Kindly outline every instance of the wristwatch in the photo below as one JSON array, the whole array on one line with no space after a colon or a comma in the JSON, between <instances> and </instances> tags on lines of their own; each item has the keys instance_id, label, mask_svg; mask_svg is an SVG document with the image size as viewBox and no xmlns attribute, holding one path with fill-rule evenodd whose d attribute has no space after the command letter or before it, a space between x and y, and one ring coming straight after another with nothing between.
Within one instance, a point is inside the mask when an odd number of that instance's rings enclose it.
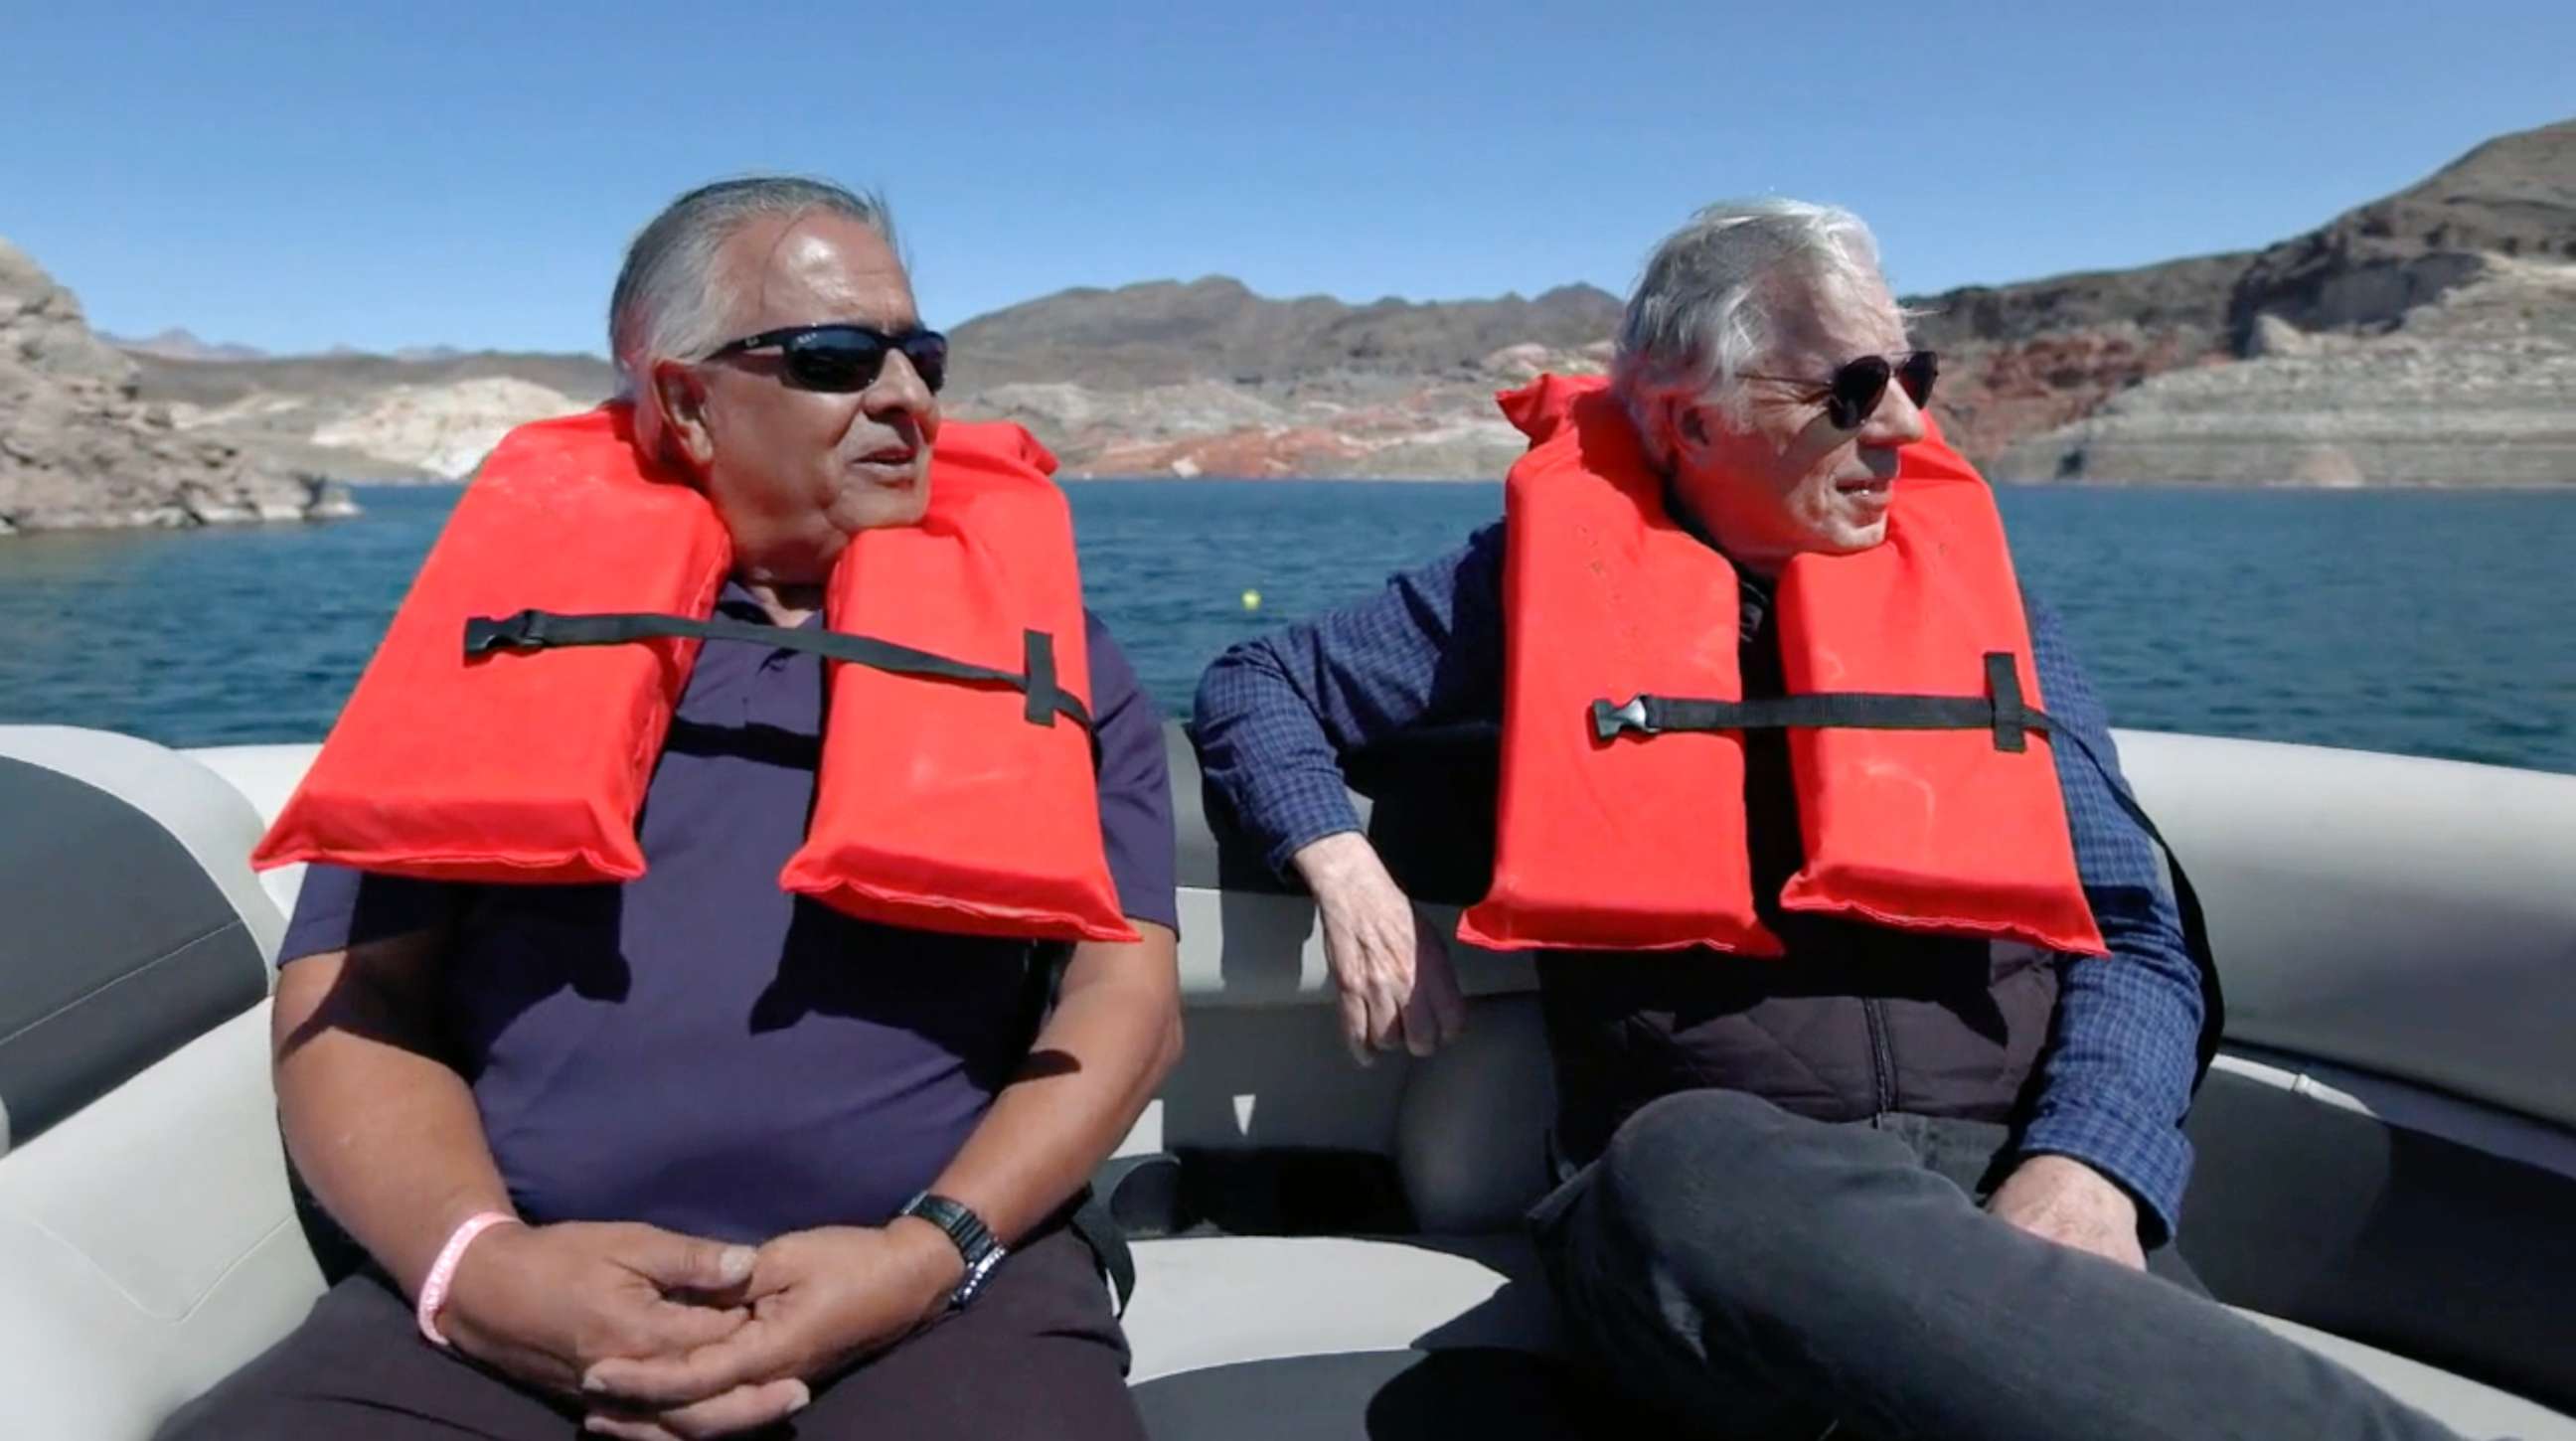
<instances>
[{"instance_id":1,"label":"wristwatch","mask_svg":"<svg viewBox=\"0 0 2576 1441\"><path fill-rule=\"evenodd\" d=\"M954 1200L924 1191L917 1195L898 1212L898 1217L917 1217L934 1225L948 1237L965 1262L965 1275L949 1297L951 1310L962 1310L975 1299L1008 1252L973 1210Z\"/></svg>"}]
</instances>

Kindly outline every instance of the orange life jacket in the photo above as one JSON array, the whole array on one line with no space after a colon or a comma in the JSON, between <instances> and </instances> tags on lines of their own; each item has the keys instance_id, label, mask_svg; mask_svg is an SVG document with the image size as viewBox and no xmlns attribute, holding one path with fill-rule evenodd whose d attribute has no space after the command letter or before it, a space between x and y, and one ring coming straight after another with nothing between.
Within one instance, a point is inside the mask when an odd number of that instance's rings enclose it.
<instances>
[{"instance_id":1,"label":"orange life jacket","mask_svg":"<svg viewBox=\"0 0 2576 1441\"><path fill-rule=\"evenodd\" d=\"M1805 862L1778 899L1784 911L1830 913L1902 930L2022 941L2060 952L2105 953L2076 870L2021 598L1989 489L1936 435L1903 450L1885 543L1855 555L1798 555L1782 569L1775 598L1787 697L1742 704L1737 573L1723 556L1675 524L1623 408L1600 381L1545 376L1500 401L1532 446L1507 476L1506 678L1496 865L1489 895L1464 915L1460 937L1483 946L1657 949L1699 946L1777 956L1783 946L1756 915L1745 829L1743 727L1786 724Z\"/></svg>"},{"instance_id":2,"label":"orange life jacket","mask_svg":"<svg viewBox=\"0 0 2576 1441\"><path fill-rule=\"evenodd\" d=\"M259 868L315 860L411 877L474 882L594 882L630 880L646 868L634 825L677 702L705 638L805 645L833 657L819 776L806 841L784 868L781 885L863 919L924 929L1051 939L1131 940L1103 855L1092 761L1085 623L1068 507L1050 478L1055 459L1017 425L948 423L933 446L929 509L920 524L857 533L829 577L822 636L709 618L732 561L728 533L701 492L641 458L626 405L514 429L468 487L308 774L252 858Z\"/></svg>"}]
</instances>

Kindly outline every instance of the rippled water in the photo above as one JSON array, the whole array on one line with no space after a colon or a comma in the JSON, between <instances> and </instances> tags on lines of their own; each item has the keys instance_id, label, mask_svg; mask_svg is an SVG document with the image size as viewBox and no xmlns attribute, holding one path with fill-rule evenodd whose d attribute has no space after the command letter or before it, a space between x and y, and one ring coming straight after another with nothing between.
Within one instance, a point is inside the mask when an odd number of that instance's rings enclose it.
<instances>
[{"instance_id":1,"label":"rippled water","mask_svg":"<svg viewBox=\"0 0 2576 1441\"><path fill-rule=\"evenodd\" d=\"M2344 745L2576 772L2576 494L2037 489L2002 494L2025 585L2062 612L2119 725ZM0 721L49 721L116 729L176 745L316 738L327 728L457 493L453 489L361 491L368 517L332 525L17 537L0 542ZM1231 641L1375 589L1389 572L1445 550L1500 509L1499 485L1276 482L1238 485L1148 481L1071 484L1089 593L1166 709L1183 714L1199 668Z\"/></svg>"}]
</instances>

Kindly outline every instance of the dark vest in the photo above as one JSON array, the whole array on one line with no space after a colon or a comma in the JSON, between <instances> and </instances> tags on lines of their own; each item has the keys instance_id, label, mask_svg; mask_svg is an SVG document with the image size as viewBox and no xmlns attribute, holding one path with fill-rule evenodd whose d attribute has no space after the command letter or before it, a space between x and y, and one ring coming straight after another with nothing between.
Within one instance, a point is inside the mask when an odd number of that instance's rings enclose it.
<instances>
[{"instance_id":1,"label":"dark vest","mask_svg":"<svg viewBox=\"0 0 2576 1441\"><path fill-rule=\"evenodd\" d=\"M1559 1089L1558 1151L1571 1164L1591 1160L1628 1115L1663 1094L1706 1087L1744 1091L1811 1118L1845 1122L1888 1112L2009 1122L2019 1113L2053 1020L2058 986L2054 958L2033 948L1912 935L1841 920L1782 913L1775 897L1804 860L1785 733L1759 730L1746 737L1746 816L1761 919L1787 942L1787 957L1774 960L1703 952L1537 952L1542 1005ZM1418 898L1461 903L1480 897L1491 868L1490 833L1473 855L1460 855L1459 813L1493 815L1494 754L1490 729L1456 733L1352 759L1353 785L1378 798L1371 834L1399 882ZM1783 684L1769 594L1747 579L1741 669L1747 697L1779 695Z\"/></svg>"},{"instance_id":2,"label":"dark vest","mask_svg":"<svg viewBox=\"0 0 2576 1441\"><path fill-rule=\"evenodd\" d=\"M1769 960L1709 953L1540 953L1541 998L1559 1083L1558 1149L1575 1164L1592 1158L1630 1113L1666 1093L1706 1086L1749 1092L1797 1114L1828 1121L1860 1120L1885 1111L2008 1122L2019 1108L2053 1018L2058 984L2053 959L2033 948L1912 935L1843 920L1781 912L1775 898L1804 860L1786 734L1772 729L1747 734L1746 811L1754 886L1763 921L1787 942L1786 958ZM1784 688L1769 597L1747 585L1741 667L1748 697L1777 696Z\"/></svg>"}]
</instances>

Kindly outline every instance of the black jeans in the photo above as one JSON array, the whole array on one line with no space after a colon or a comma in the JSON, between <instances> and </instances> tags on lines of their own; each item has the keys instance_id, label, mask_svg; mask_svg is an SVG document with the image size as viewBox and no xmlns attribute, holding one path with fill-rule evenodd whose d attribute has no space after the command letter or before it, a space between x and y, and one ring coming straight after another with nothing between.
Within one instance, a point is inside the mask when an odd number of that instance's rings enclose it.
<instances>
[{"instance_id":1,"label":"black jeans","mask_svg":"<svg viewBox=\"0 0 2576 1441\"><path fill-rule=\"evenodd\" d=\"M1905 1116L1840 1126L1802 1119L1742 1093L1701 1089L1665 1097L1634 1114L1600 1157L1540 1203L1531 1217L1568 1330L1625 1393L1678 1421L1687 1435L1730 1438L1921 1437L1992 1441L2092 1438L2451 1438L2454 1434L2342 1368L2206 1299L2172 1255L2156 1255L2149 1276L2022 1232L1978 1209L2008 1135L2003 1126Z\"/></svg>"}]
</instances>

